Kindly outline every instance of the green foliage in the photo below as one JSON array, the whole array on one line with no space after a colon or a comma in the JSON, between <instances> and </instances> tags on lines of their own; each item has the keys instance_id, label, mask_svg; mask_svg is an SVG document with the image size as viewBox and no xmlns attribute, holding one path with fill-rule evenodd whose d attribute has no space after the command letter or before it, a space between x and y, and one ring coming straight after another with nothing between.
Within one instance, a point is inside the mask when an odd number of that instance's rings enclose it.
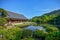
<instances>
[{"instance_id":1,"label":"green foliage","mask_svg":"<svg viewBox=\"0 0 60 40\"><path fill-rule=\"evenodd\" d=\"M38 24L40 23L40 18L36 16L31 19L29 20L32 22L34 22Z\"/></svg>"},{"instance_id":2,"label":"green foliage","mask_svg":"<svg viewBox=\"0 0 60 40\"><path fill-rule=\"evenodd\" d=\"M7 19L5 18L0 18L0 26L5 26L3 25L7 23Z\"/></svg>"},{"instance_id":3,"label":"green foliage","mask_svg":"<svg viewBox=\"0 0 60 40\"><path fill-rule=\"evenodd\" d=\"M49 33L48 33L45 39L46 40L60 40L59 36L57 35L59 35L58 32L51 32Z\"/></svg>"},{"instance_id":4,"label":"green foliage","mask_svg":"<svg viewBox=\"0 0 60 40\"><path fill-rule=\"evenodd\" d=\"M47 32L45 36L45 40L60 40L60 35L59 37L60 33L57 27L49 24L41 24L41 26L45 27Z\"/></svg>"},{"instance_id":5,"label":"green foliage","mask_svg":"<svg viewBox=\"0 0 60 40\"><path fill-rule=\"evenodd\" d=\"M59 29L58 36L58 40L60 40L60 31Z\"/></svg>"},{"instance_id":6,"label":"green foliage","mask_svg":"<svg viewBox=\"0 0 60 40\"><path fill-rule=\"evenodd\" d=\"M6 28L6 26L0 26L0 29L2 29Z\"/></svg>"},{"instance_id":7,"label":"green foliage","mask_svg":"<svg viewBox=\"0 0 60 40\"><path fill-rule=\"evenodd\" d=\"M55 27L48 27L46 28L47 32L55 32L56 31L57 33L58 29Z\"/></svg>"},{"instance_id":8,"label":"green foliage","mask_svg":"<svg viewBox=\"0 0 60 40\"><path fill-rule=\"evenodd\" d=\"M24 30L23 32L23 36L22 34L23 38L31 38L33 35L33 31L31 30Z\"/></svg>"},{"instance_id":9,"label":"green foliage","mask_svg":"<svg viewBox=\"0 0 60 40\"><path fill-rule=\"evenodd\" d=\"M5 10L1 8L0 9L0 14L1 12L0 19L0 26L5 26L3 25L7 23L7 19L6 16L7 18L7 14L6 10Z\"/></svg>"},{"instance_id":10,"label":"green foliage","mask_svg":"<svg viewBox=\"0 0 60 40\"><path fill-rule=\"evenodd\" d=\"M42 30L37 30L35 33L37 37L45 37L47 33Z\"/></svg>"},{"instance_id":11,"label":"green foliage","mask_svg":"<svg viewBox=\"0 0 60 40\"><path fill-rule=\"evenodd\" d=\"M26 27L32 25L38 25L36 23L30 22L22 22L22 24L15 25L16 27L20 27L21 28Z\"/></svg>"},{"instance_id":12,"label":"green foliage","mask_svg":"<svg viewBox=\"0 0 60 40\"><path fill-rule=\"evenodd\" d=\"M1 39L6 40L20 40L22 35L22 29L15 27L14 28L8 29L2 29L0 32L1 35L3 35L3 38Z\"/></svg>"},{"instance_id":13,"label":"green foliage","mask_svg":"<svg viewBox=\"0 0 60 40\"><path fill-rule=\"evenodd\" d=\"M59 32L58 28L50 26L51 27L46 27L46 29L48 33L45 39L46 40L58 40L59 38L58 34L59 36Z\"/></svg>"},{"instance_id":14,"label":"green foliage","mask_svg":"<svg viewBox=\"0 0 60 40\"><path fill-rule=\"evenodd\" d=\"M59 20L60 16L60 10L56 10L54 11L53 11L49 13L47 13L41 16L36 16L31 19L32 22L35 22L40 24L41 23L50 23L54 24L54 20L57 25L57 23L60 24L60 18Z\"/></svg>"},{"instance_id":15,"label":"green foliage","mask_svg":"<svg viewBox=\"0 0 60 40\"><path fill-rule=\"evenodd\" d=\"M23 39L24 40L35 40L33 36L34 34L36 36L40 38L42 38L42 37L46 39L44 40L60 40L60 30L57 30L59 29L51 25L46 24L48 25L43 24L45 25L43 26L44 25L40 25L46 28L46 32L45 32L42 30L36 30L36 33L35 31L33 35L33 30L32 32L32 30L23 30L20 28L18 27L26 27L30 25L33 25L34 23L24 23L20 25L14 25L17 26L9 29L5 28L3 28L6 23L7 23L7 19L6 18L7 14L6 10L5 10L1 8L0 9L0 13L2 13L2 15L0 15L4 18L0 18L0 37L2 34L2 40L21 40L22 37ZM55 21L56 25L58 23L59 25L60 21L60 17L59 13L60 15L60 10L56 10L47 14L45 14L41 16L36 16L34 17L29 21L34 22L38 24L43 23L51 23L49 22L54 23L55 20L56 22ZM36 25L37 24L35 24L35 25Z\"/></svg>"},{"instance_id":16,"label":"green foliage","mask_svg":"<svg viewBox=\"0 0 60 40\"><path fill-rule=\"evenodd\" d=\"M5 10L1 8L0 7L0 12L3 14L0 16L5 17L7 16L7 14L6 10Z\"/></svg>"},{"instance_id":17,"label":"green foliage","mask_svg":"<svg viewBox=\"0 0 60 40\"><path fill-rule=\"evenodd\" d=\"M32 38L26 38L23 40L35 40Z\"/></svg>"}]
</instances>

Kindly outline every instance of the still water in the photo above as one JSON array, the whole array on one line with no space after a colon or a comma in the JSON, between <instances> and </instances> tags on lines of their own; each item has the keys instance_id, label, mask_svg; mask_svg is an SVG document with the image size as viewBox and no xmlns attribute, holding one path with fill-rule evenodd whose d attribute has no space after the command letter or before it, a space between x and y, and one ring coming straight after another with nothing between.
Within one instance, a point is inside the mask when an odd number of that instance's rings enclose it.
<instances>
[{"instance_id":1,"label":"still water","mask_svg":"<svg viewBox=\"0 0 60 40\"><path fill-rule=\"evenodd\" d=\"M39 30L44 30L42 31L46 32L46 29L42 26L29 26L22 29L26 30L30 30L34 31Z\"/></svg>"}]
</instances>

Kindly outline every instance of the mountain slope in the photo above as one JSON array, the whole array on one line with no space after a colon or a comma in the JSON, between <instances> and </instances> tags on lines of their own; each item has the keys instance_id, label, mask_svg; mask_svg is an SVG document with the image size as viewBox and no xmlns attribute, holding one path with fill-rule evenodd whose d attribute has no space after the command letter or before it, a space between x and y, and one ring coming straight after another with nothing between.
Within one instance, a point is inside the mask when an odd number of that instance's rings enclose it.
<instances>
[{"instance_id":1,"label":"mountain slope","mask_svg":"<svg viewBox=\"0 0 60 40\"><path fill-rule=\"evenodd\" d=\"M58 21L59 23L60 18L59 20L60 16L60 8L59 10L55 10L51 12L45 14L41 16L36 16L31 19L31 21L35 22L46 23L52 23L50 22L54 23L54 20ZM58 20L56 20L56 19L57 19Z\"/></svg>"}]
</instances>

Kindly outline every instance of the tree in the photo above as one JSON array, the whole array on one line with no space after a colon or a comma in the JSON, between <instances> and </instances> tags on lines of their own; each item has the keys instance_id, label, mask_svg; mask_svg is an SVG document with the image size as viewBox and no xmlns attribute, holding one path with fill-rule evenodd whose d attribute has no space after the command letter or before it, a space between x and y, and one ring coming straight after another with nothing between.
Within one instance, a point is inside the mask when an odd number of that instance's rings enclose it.
<instances>
[{"instance_id":1,"label":"tree","mask_svg":"<svg viewBox=\"0 0 60 40\"><path fill-rule=\"evenodd\" d=\"M22 34L23 38L31 38L33 34L33 31L31 30L27 30L29 29L23 31L23 36Z\"/></svg>"},{"instance_id":2,"label":"tree","mask_svg":"<svg viewBox=\"0 0 60 40\"><path fill-rule=\"evenodd\" d=\"M34 23L40 24L40 22L41 22L39 17L36 16L31 19L29 20L32 22L36 22Z\"/></svg>"},{"instance_id":3,"label":"tree","mask_svg":"<svg viewBox=\"0 0 60 40\"><path fill-rule=\"evenodd\" d=\"M37 35L35 36L41 37L45 37L46 35L46 33L42 30L37 30L35 34Z\"/></svg>"},{"instance_id":4,"label":"tree","mask_svg":"<svg viewBox=\"0 0 60 40\"><path fill-rule=\"evenodd\" d=\"M3 26L7 23L7 19L5 18L0 18L0 26Z\"/></svg>"},{"instance_id":5,"label":"tree","mask_svg":"<svg viewBox=\"0 0 60 40\"><path fill-rule=\"evenodd\" d=\"M3 33L3 38L1 39L6 40L21 40L22 32L23 32L21 28L15 27L14 28L6 29L2 29L2 31L0 31L2 35Z\"/></svg>"},{"instance_id":6,"label":"tree","mask_svg":"<svg viewBox=\"0 0 60 40\"><path fill-rule=\"evenodd\" d=\"M0 9L0 26L4 26L7 22L7 18L5 17L7 17L7 13L6 10L5 10L1 8Z\"/></svg>"},{"instance_id":7,"label":"tree","mask_svg":"<svg viewBox=\"0 0 60 40\"><path fill-rule=\"evenodd\" d=\"M7 11L1 8L0 7L0 12L2 17L6 17L7 15Z\"/></svg>"}]
</instances>

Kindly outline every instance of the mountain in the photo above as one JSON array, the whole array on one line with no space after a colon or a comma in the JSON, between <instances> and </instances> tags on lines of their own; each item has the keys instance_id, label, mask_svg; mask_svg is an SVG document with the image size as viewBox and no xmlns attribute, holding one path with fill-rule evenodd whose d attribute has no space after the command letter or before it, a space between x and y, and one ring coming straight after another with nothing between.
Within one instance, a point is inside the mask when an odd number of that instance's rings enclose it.
<instances>
[{"instance_id":1,"label":"mountain","mask_svg":"<svg viewBox=\"0 0 60 40\"><path fill-rule=\"evenodd\" d=\"M56 24L60 24L60 10L56 10L49 13L44 15L48 15L53 17L54 14L56 16L54 18L49 21L54 23L55 21Z\"/></svg>"},{"instance_id":2,"label":"mountain","mask_svg":"<svg viewBox=\"0 0 60 40\"><path fill-rule=\"evenodd\" d=\"M51 12L47 13L43 14L45 15L40 16L36 16L31 19L32 22L36 22L45 23L50 23L54 24L55 20L57 25L57 22L59 25L60 21L60 8L59 10L55 10Z\"/></svg>"},{"instance_id":3,"label":"mountain","mask_svg":"<svg viewBox=\"0 0 60 40\"><path fill-rule=\"evenodd\" d=\"M56 10L55 10L49 13L43 14L46 15L50 15L55 14L60 15L60 9Z\"/></svg>"}]
</instances>

